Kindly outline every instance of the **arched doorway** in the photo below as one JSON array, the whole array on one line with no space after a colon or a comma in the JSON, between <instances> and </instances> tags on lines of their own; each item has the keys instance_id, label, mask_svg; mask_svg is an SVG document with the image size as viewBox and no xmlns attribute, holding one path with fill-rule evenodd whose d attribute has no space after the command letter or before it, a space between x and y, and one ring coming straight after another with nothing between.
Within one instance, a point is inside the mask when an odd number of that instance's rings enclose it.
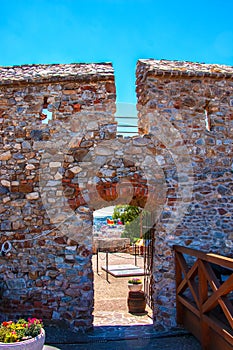
<instances>
[{"instance_id":1,"label":"arched doorway","mask_svg":"<svg viewBox=\"0 0 233 350\"><path fill-rule=\"evenodd\" d=\"M151 304L146 304L145 310L138 312L132 312L128 305L132 299L132 293L129 297L128 281L133 278L137 278L141 280L143 285L143 291L135 295L148 300L145 296L144 290L147 286L147 282L152 276L150 270L150 276L145 276L144 270L148 273L148 269L145 266L145 254L142 242L146 236L142 237L142 215L136 215L143 212L139 207L123 205L125 206L118 205L104 208L94 212L93 223L93 252L92 263L94 275L94 326L106 326L149 325L153 323ZM125 209L130 206L130 211L127 215L133 215L131 210L134 210L135 218L130 222L120 219L119 210Z\"/></svg>"},{"instance_id":2,"label":"arched doorway","mask_svg":"<svg viewBox=\"0 0 233 350\"><path fill-rule=\"evenodd\" d=\"M82 289L86 300L81 302L88 309L84 316L88 318L89 325L93 320L94 300L94 272L92 264L92 257L93 245L92 241L93 233L93 213L110 205L128 204L134 206L138 206L144 210L154 214L154 220L148 225L152 228L164 205L166 198L166 191L165 180L163 172L154 162L154 154L156 154L155 144L149 137L137 137L128 139L120 138L102 141L98 139L94 141L83 141L69 150L69 156L67 159L67 169L64 174L62 180L63 192L66 197L66 220L64 229L68 234L70 239L74 240L78 245L78 251L80 251L81 257L77 257L75 261L81 261L82 265L74 265L83 270L79 272L84 275L85 285L80 283L80 289ZM69 159L78 161L78 166L69 163ZM148 290L152 299L152 291L149 288L153 285L149 283ZM127 292L124 298L124 304L127 308ZM149 276L153 276L153 271L151 271ZM102 293L106 292L106 287Z\"/></svg>"}]
</instances>

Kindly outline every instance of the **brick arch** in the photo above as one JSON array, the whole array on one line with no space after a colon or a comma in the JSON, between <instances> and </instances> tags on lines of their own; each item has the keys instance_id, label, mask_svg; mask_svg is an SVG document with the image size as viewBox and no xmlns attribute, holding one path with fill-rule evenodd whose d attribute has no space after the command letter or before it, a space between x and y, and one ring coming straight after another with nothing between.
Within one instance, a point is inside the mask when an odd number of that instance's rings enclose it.
<instances>
[{"instance_id":1,"label":"brick arch","mask_svg":"<svg viewBox=\"0 0 233 350\"><path fill-rule=\"evenodd\" d=\"M120 157L116 157L114 147L111 154L109 151L107 162L105 154L102 156L97 154L93 157L92 161L98 157L99 164L94 170L86 158L91 150L88 146L85 150L78 148L69 151L75 160L77 154L82 155L79 160L72 164L66 164L66 168L62 180L62 184L63 192L71 209L75 211L81 206L88 206L91 211L97 210L110 205L125 204L133 205L150 210L163 206L167 197L168 192L164 168L158 165L154 171L156 165L154 155L156 152L152 139L151 144L147 155L154 164L144 165L144 154L137 155L135 151L135 159L130 160L130 152L133 148L133 140L129 139L126 145L124 141L124 150L127 154ZM111 141L114 145L114 140L109 140L110 151L111 150ZM96 141L96 148L98 148L101 142ZM147 174L148 167L153 176ZM138 137L139 143L144 137ZM78 173L75 172L79 166Z\"/></svg>"},{"instance_id":2,"label":"brick arch","mask_svg":"<svg viewBox=\"0 0 233 350\"><path fill-rule=\"evenodd\" d=\"M117 204L121 203L125 203L130 196L132 198L128 204L144 208L147 201L150 189L145 180L140 177L135 176L127 182L123 180L119 187L117 182L112 182L110 181L97 184L95 192L91 187L88 193L91 203L90 209L95 210L102 208L102 205L98 206L98 199L96 197L96 191L105 202L107 207L109 202L109 206L113 202ZM73 194L72 198L68 198L68 202L72 210L76 210L77 208L83 205L88 205L88 202L84 198L81 192L79 185L75 184L75 186L68 181L64 180L63 183L64 194L69 197L69 189L73 189ZM154 191L151 189L151 195L154 196ZM154 197L154 202L156 199ZM153 201L153 197L151 200Z\"/></svg>"}]
</instances>

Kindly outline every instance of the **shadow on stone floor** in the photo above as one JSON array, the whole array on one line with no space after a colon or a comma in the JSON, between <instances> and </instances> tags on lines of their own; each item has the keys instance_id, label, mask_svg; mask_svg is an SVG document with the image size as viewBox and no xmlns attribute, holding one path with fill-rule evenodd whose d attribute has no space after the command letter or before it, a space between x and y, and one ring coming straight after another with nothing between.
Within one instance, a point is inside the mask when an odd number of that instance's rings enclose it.
<instances>
[{"instance_id":1,"label":"shadow on stone floor","mask_svg":"<svg viewBox=\"0 0 233 350\"><path fill-rule=\"evenodd\" d=\"M119 327L115 326L101 327L96 327L91 331L87 333L73 332L65 325L59 324L61 325L50 325L45 328L46 332L46 346L44 346L44 350L73 350L78 349L99 350L106 349L110 350L147 349L166 350L164 349L179 350L201 350L199 342L193 337L185 331L181 329L173 329L170 333L162 332L164 333L155 332L154 327L149 325L143 326L123 326Z\"/></svg>"}]
</instances>

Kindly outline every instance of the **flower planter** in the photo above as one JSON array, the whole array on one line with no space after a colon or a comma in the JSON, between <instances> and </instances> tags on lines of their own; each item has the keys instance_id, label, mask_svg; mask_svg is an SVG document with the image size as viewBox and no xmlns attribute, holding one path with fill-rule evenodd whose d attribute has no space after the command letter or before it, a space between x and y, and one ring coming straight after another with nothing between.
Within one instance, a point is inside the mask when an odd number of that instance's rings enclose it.
<instances>
[{"instance_id":1,"label":"flower planter","mask_svg":"<svg viewBox=\"0 0 233 350\"><path fill-rule=\"evenodd\" d=\"M128 283L128 287L131 292L138 292L142 290L142 284L134 284Z\"/></svg>"},{"instance_id":2,"label":"flower planter","mask_svg":"<svg viewBox=\"0 0 233 350\"><path fill-rule=\"evenodd\" d=\"M23 341L12 343L1 343L0 341L0 350L42 350L44 345L45 339L45 332L43 328L42 328L40 334L34 338L33 338Z\"/></svg>"}]
</instances>

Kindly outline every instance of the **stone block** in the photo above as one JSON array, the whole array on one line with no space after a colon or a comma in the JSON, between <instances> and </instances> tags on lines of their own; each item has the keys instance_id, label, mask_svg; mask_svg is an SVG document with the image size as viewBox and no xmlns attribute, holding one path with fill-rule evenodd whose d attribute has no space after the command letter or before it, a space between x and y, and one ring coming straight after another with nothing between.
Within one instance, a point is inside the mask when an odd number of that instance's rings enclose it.
<instances>
[{"instance_id":1,"label":"stone block","mask_svg":"<svg viewBox=\"0 0 233 350\"><path fill-rule=\"evenodd\" d=\"M34 192L26 194L26 199L31 200L35 200L39 198L39 193L37 192Z\"/></svg>"},{"instance_id":2,"label":"stone block","mask_svg":"<svg viewBox=\"0 0 233 350\"><path fill-rule=\"evenodd\" d=\"M6 151L8 152L4 152L0 154L0 161L7 161L11 159L12 155L10 151Z\"/></svg>"},{"instance_id":3,"label":"stone block","mask_svg":"<svg viewBox=\"0 0 233 350\"><path fill-rule=\"evenodd\" d=\"M6 284L8 289L11 290L18 290L25 289L26 287L26 283L24 279L22 278L18 278L17 280L17 278L13 280L10 279L6 280Z\"/></svg>"}]
</instances>

